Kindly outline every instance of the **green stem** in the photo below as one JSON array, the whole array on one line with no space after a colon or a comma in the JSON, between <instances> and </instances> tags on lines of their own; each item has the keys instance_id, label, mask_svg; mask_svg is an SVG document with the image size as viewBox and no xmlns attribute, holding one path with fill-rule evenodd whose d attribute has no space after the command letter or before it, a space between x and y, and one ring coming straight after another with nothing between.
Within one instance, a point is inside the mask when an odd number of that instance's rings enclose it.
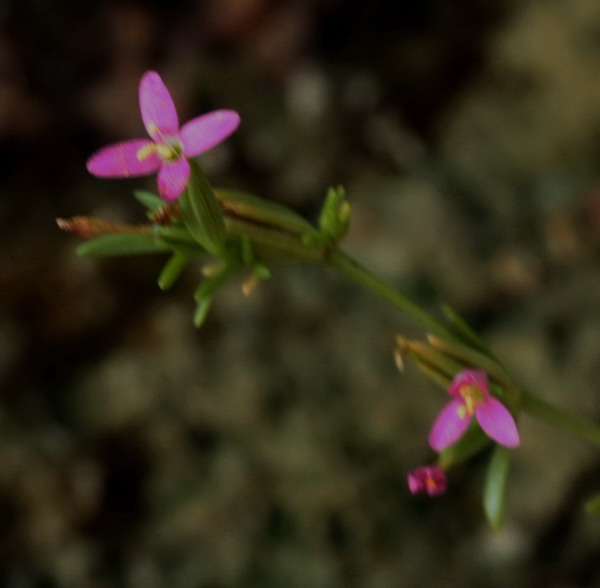
<instances>
[{"instance_id":1,"label":"green stem","mask_svg":"<svg viewBox=\"0 0 600 588\"><path fill-rule=\"evenodd\" d=\"M600 427L591 422L564 411L529 391L522 390L522 408L530 414L575 434L595 444L600 445Z\"/></svg>"},{"instance_id":2,"label":"green stem","mask_svg":"<svg viewBox=\"0 0 600 588\"><path fill-rule=\"evenodd\" d=\"M447 341L460 341L456 336L437 320L400 292L383 281L346 254L339 250L333 250L327 258L327 263L352 280L358 283L387 300L398 309L410 315L427 330L442 337ZM548 402L531 392L519 388L521 408L532 415L573 433L595 444L600 445L600 427L589 421L568 413ZM491 353L484 349L492 357Z\"/></svg>"},{"instance_id":3,"label":"green stem","mask_svg":"<svg viewBox=\"0 0 600 588\"><path fill-rule=\"evenodd\" d=\"M398 309L410 315L428 331L452 340L456 340L456 336L452 333L440 322L403 294L379 278L342 251L336 249L331 252L327 259L327 263L341 273L387 300Z\"/></svg>"}]
</instances>

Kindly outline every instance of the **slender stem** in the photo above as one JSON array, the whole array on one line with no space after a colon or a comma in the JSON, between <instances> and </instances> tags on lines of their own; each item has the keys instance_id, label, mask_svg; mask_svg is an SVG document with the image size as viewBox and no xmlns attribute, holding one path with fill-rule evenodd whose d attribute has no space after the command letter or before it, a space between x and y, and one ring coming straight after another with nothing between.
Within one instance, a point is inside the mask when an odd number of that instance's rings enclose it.
<instances>
[{"instance_id":1,"label":"slender stem","mask_svg":"<svg viewBox=\"0 0 600 588\"><path fill-rule=\"evenodd\" d=\"M600 445L600 427L592 422L566 412L531 392L522 390L522 408L530 414L566 430L576 434L585 439L597 445Z\"/></svg>"},{"instance_id":2,"label":"slender stem","mask_svg":"<svg viewBox=\"0 0 600 588\"><path fill-rule=\"evenodd\" d=\"M352 258L340 250L333 250L327 259L327 263L349 278L389 301L398 309L410 315L427 330L438 335L455 340L456 336L448 330L445 326L402 293L395 289L362 266Z\"/></svg>"}]
</instances>

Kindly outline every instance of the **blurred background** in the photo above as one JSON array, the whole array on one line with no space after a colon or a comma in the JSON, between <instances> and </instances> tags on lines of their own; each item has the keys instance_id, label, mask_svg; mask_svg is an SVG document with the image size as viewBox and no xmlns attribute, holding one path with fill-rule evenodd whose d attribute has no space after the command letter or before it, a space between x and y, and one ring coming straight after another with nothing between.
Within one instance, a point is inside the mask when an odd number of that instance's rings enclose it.
<instances>
[{"instance_id":1,"label":"blurred background","mask_svg":"<svg viewBox=\"0 0 600 588\"><path fill-rule=\"evenodd\" d=\"M483 520L480 494L487 456L451 472L449 493L436 501L407 494L405 472L434 459L425 438L445 396L410 365L400 375L391 358L395 334L422 335L407 319L344 278L320 267L275 267L272 278L246 299L236 279L221 291L206 324L198 331L191 324L199 267L191 268L169 293L160 293L155 280L165 259L150 256L100 260L76 258L77 238L59 231L53 219L83 214L127 222L143 222L144 212L132 197L132 189L155 189L155 179L101 180L87 174L84 161L101 145L144 135L136 91L142 72L155 68L173 93L182 122L215 108L234 108L243 118L236 135L200 159L214 185L250 191L291 207L314 220L328 186L344 184L354 214L345 249L434 312L442 301L459 310L525 383L545 397L591 419L600 419L600 4L595 0L424 0L409 2L385 0L156 0L148 1L2 0L0 12L0 586L11 588L264 588L575 587L600 587L600 521L582 512L582 501L600 489L600 452L580 440L525 417L521 420L522 443L511 470L506 528L494 535Z\"/></svg>"}]
</instances>

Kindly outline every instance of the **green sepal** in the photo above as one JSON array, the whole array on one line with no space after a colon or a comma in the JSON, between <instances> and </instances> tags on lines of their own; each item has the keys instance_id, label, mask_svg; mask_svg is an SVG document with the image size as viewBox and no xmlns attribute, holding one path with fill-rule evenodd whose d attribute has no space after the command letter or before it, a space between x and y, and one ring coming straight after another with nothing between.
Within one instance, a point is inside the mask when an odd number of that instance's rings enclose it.
<instances>
[{"instance_id":1,"label":"green sepal","mask_svg":"<svg viewBox=\"0 0 600 588\"><path fill-rule=\"evenodd\" d=\"M447 390L452 380L452 378L448 376L421 359L417 355L409 351L406 353L412 360L420 371L433 382L443 389Z\"/></svg>"},{"instance_id":2,"label":"green sepal","mask_svg":"<svg viewBox=\"0 0 600 588\"><path fill-rule=\"evenodd\" d=\"M497 444L493 451L488 468L486 476L483 494L483 506L486 517L491 527L496 531L500 530L503 523L506 494L506 484L512 450Z\"/></svg>"},{"instance_id":3,"label":"green sepal","mask_svg":"<svg viewBox=\"0 0 600 588\"><path fill-rule=\"evenodd\" d=\"M210 253L216 256L220 256L224 253L227 234L220 207L212 188L198 164L190 160L190 177L185 191L179 200L183 220L192 237Z\"/></svg>"},{"instance_id":4,"label":"green sepal","mask_svg":"<svg viewBox=\"0 0 600 588\"><path fill-rule=\"evenodd\" d=\"M481 429L479 425L473 422L465 434L454 444L441 452L438 459L438 463L444 470L458 464L463 463L484 449L490 444L490 440Z\"/></svg>"},{"instance_id":5,"label":"green sepal","mask_svg":"<svg viewBox=\"0 0 600 588\"><path fill-rule=\"evenodd\" d=\"M597 493L585 502L585 509L588 513L596 515L600 515L600 493Z\"/></svg>"},{"instance_id":6,"label":"green sepal","mask_svg":"<svg viewBox=\"0 0 600 588\"><path fill-rule=\"evenodd\" d=\"M172 286L179 277L192 256L189 252L182 250L175 250L172 255L163 268L159 276L158 281L159 288L164 291L172 287Z\"/></svg>"},{"instance_id":7,"label":"green sepal","mask_svg":"<svg viewBox=\"0 0 600 588\"><path fill-rule=\"evenodd\" d=\"M350 208L349 204L345 198L345 189L341 186L329 188L318 221L318 225L321 233L335 243L339 241L346 233L349 226L350 212Z\"/></svg>"},{"instance_id":8,"label":"green sepal","mask_svg":"<svg viewBox=\"0 0 600 588\"><path fill-rule=\"evenodd\" d=\"M476 367L486 371L489 376L497 381L507 390L511 392L511 397L516 397L518 392L502 366L487 354L483 353L469 345L453 341L448 341L433 335L429 335L428 338L430 345L450 358L458 361L466 366ZM502 394L503 398L507 394Z\"/></svg>"},{"instance_id":9,"label":"green sepal","mask_svg":"<svg viewBox=\"0 0 600 588\"><path fill-rule=\"evenodd\" d=\"M134 197L143 205L147 208L149 212L155 212L161 208L166 204L164 200L157 195L153 193L147 191L141 190L134 190Z\"/></svg>"},{"instance_id":10,"label":"green sepal","mask_svg":"<svg viewBox=\"0 0 600 588\"><path fill-rule=\"evenodd\" d=\"M158 253L169 251L170 247L165 243L161 243L155 236L135 233L112 233L91 239L83 243L77 247L76 252L78 256L100 257L132 255Z\"/></svg>"},{"instance_id":11,"label":"green sepal","mask_svg":"<svg viewBox=\"0 0 600 588\"><path fill-rule=\"evenodd\" d=\"M397 339L399 343L401 352L405 354L414 361L418 368L422 371L429 377L446 389L449 385L457 373L462 369L462 365L430 344L417 341L409 341L398 335Z\"/></svg>"}]
</instances>

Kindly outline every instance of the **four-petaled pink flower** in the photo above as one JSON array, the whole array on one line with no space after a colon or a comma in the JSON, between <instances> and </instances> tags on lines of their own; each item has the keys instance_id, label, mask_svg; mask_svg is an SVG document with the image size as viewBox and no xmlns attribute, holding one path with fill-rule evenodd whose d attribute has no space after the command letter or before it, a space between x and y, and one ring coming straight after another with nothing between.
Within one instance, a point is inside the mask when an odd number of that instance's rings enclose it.
<instances>
[{"instance_id":1,"label":"four-petaled pink flower","mask_svg":"<svg viewBox=\"0 0 600 588\"><path fill-rule=\"evenodd\" d=\"M96 176L113 178L148 175L158 170L158 186L160 195L164 200L171 201L179 197L186 187L190 172L190 167L187 159L204 153L225 139L235 131L240 121L239 114L230 110L217 110L193 119L179 128L178 116L170 93L156 72L150 71L143 75L139 88L139 99L142 118L146 129L152 140L142 139L134 139L105 147L92 156L87 163L87 169Z\"/></svg>"},{"instance_id":2,"label":"four-petaled pink flower","mask_svg":"<svg viewBox=\"0 0 600 588\"><path fill-rule=\"evenodd\" d=\"M495 398L490 395L487 374L481 370L465 370L458 373L449 387L449 394L454 398L439 414L431 430L429 437L430 446L436 451L440 451L448 447L458 440L465 432L474 416L485 433L493 440L502 445L510 448L518 446L520 442L519 434L514 420L510 412Z\"/></svg>"},{"instance_id":3,"label":"four-petaled pink flower","mask_svg":"<svg viewBox=\"0 0 600 588\"><path fill-rule=\"evenodd\" d=\"M444 471L440 466L435 465L431 466L424 466L416 468L408 473L407 477L407 481L409 489L412 494L425 493L432 497L438 496L444 494L447 489L447 479Z\"/></svg>"}]
</instances>

